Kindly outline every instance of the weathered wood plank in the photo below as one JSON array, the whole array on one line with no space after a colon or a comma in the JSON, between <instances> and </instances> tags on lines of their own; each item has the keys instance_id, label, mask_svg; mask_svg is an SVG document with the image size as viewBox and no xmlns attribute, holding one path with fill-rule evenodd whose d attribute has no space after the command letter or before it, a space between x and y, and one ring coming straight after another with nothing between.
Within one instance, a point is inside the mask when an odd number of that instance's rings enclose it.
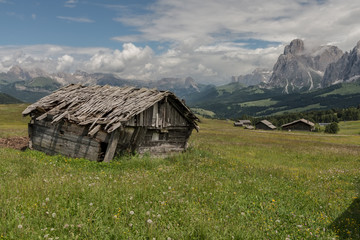
<instances>
[{"instance_id":1,"label":"weathered wood plank","mask_svg":"<svg viewBox=\"0 0 360 240\"><path fill-rule=\"evenodd\" d=\"M117 145L119 140L120 132L120 130L118 129L111 133L110 141L109 139L108 147L107 147L104 159L104 162L110 162L113 158L115 154Z\"/></svg>"}]
</instances>

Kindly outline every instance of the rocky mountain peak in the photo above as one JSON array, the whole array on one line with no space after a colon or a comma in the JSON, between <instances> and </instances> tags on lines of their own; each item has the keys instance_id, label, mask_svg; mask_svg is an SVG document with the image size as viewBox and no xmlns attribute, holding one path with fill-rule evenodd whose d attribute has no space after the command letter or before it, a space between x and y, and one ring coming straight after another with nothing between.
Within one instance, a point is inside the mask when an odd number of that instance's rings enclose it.
<instances>
[{"instance_id":1,"label":"rocky mountain peak","mask_svg":"<svg viewBox=\"0 0 360 240\"><path fill-rule=\"evenodd\" d=\"M360 39L357 43L357 45L355 47L359 52L360 48Z\"/></svg>"},{"instance_id":2,"label":"rocky mountain peak","mask_svg":"<svg viewBox=\"0 0 360 240\"><path fill-rule=\"evenodd\" d=\"M347 52L337 61L328 65L324 74L322 85L324 87L343 82L350 82L355 80L360 79L360 40L351 52Z\"/></svg>"},{"instance_id":3,"label":"rocky mountain peak","mask_svg":"<svg viewBox=\"0 0 360 240\"><path fill-rule=\"evenodd\" d=\"M285 47L284 52L285 55L290 54L297 55L303 53L304 49L304 42L300 39L293 39L290 44Z\"/></svg>"},{"instance_id":4,"label":"rocky mountain peak","mask_svg":"<svg viewBox=\"0 0 360 240\"><path fill-rule=\"evenodd\" d=\"M334 46L322 46L309 50L311 51L305 50L305 45L303 41L299 39L295 39L288 45L284 48L284 54L280 55L273 68L273 73L267 86L270 88L282 88L285 93L315 89L321 87L321 82L326 68L329 64L338 60L343 54L341 50Z\"/></svg>"},{"instance_id":5,"label":"rocky mountain peak","mask_svg":"<svg viewBox=\"0 0 360 240\"><path fill-rule=\"evenodd\" d=\"M6 73L9 75L20 80L27 80L31 79L31 78L30 74L19 66L17 65L12 66L11 69Z\"/></svg>"}]
</instances>

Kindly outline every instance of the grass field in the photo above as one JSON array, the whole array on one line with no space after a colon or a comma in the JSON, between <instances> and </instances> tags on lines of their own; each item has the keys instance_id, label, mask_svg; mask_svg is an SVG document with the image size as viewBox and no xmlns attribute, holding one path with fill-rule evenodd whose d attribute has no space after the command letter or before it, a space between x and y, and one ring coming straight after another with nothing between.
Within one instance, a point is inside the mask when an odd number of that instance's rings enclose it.
<instances>
[{"instance_id":1,"label":"grass field","mask_svg":"<svg viewBox=\"0 0 360 240\"><path fill-rule=\"evenodd\" d=\"M27 150L23 152L0 147L0 239L278 239L360 239L360 142L359 129L353 126L343 132L351 135L333 135L292 132L267 132L243 130L232 126L232 122L202 119L199 133L194 132L190 140L190 149L185 153L163 159L129 156L119 158L109 164L92 162L82 159L73 159L61 156L48 156L40 152ZM345 128L350 122L340 126Z\"/></svg>"},{"instance_id":2,"label":"grass field","mask_svg":"<svg viewBox=\"0 0 360 240\"><path fill-rule=\"evenodd\" d=\"M22 117L21 112L26 108L28 104L0 104L0 138L2 138L12 136L26 136L27 134L27 124L31 118L27 117Z\"/></svg>"}]
</instances>

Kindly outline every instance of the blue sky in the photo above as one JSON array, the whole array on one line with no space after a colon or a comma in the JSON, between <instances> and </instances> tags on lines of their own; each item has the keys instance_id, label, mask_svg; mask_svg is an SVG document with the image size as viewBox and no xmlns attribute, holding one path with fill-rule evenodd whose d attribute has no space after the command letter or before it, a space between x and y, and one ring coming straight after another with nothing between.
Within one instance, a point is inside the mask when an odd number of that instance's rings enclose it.
<instances>
[{"instance_id":1,"label":"blue sky","mask_svg":"<svg viewBox=\"0 0 360 240\"><path fill-rule=\"evenodd\" d=\"M229 82L233 75L246 74L259 67L272 68L277 58L283 51L284 46L297 37L303 39L308 47L319 45L331 44L339 46L342 50L347 51L354 47L360 39L360 2L351 0L254 0L250 1L240 0L131 0L127 1L117 0L0 0L0 72L6 72L14 65L19 65L25 68L40 68L50 72L83 70L89 72L110 72L125 78L131 78L147 80L156 80L165 77L184 77L191 76L198 82L219 84Z\"/></svg>"}]
</instances>

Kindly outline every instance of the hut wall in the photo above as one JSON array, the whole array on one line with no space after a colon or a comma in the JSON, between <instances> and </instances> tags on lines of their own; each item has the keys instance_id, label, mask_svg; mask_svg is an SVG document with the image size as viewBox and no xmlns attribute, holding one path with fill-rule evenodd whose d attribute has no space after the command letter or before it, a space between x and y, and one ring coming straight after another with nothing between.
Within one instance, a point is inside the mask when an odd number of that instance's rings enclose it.
<instances>
[{"instance_id":1,"label":"hut wall","mask_svg":"<svg viewBox=\"0 0 360 240\"><path fill-rule=\"evenodd\" d=\"M311 131L312 129L313 128L309 125L302 122L299 122L295 123L291 125L289 125L285 127L282 128L285 130L292 130L307 131Z\"/></svg>"},{"instance_id":2,"label":"hut wall","mask_svg":"<svg viewBox=\"0 0 360 240\"><path fill-rule=\"evenodd\" d=\"M180 113L176 107L166 99L164 99L136 116L126 123L125 131L130 132L127 134L121 134L117 148L117 152L127 150L135 151L141 154L148 152L156 154L161 154L167 152L179 152L186 149L187 141L191 134L193 128L185 118Z\"/></svg>"},{"instance_id":3,"label":"hut wall","mask_svg":"<svg viewBox=\"0 0 360 240\"><path fill-rule=\"evenodd\" d=\"M139 126L143 126L157 128L161 128L175 126L189 126L188 122L180 113L178 109L172 104L165 100L156 103L152 106L146 110L137 115L126 123L126 126L132 126L134 127Z\"/></svg>"},{"instance_id":4,"label":"hut wall","mask_svg":"<svg viewBox=\"0 0 360 240\"><path fill-rule=\"evenodd\" d=\"M93 138L87 136L88 130L86 127L80 126L62 121L57 124L52 124L46 119L40 121L32 120L29 124L30 148L41 151L51 155L60 154L75 158L84 158L96 161L104 155L104 145L100 142L105 142L108 138L106 133L102 132L98 132Z\"/></svg>"},{"instance_id":5,"label":"hut wall","mask_svg":"<svg viewBox=\"0 0 360 240\"><path fill-rule=\"evenodd\" d=\"M155 154L163 154L169 152L180 152L185 150L187 146L187 141L191 134L192 130L191 128L183 127L170 128L166 130L150 129L147 130L143 140L137 149L138 152L142 154L148 152Z\"/></svg>"}]
</instances>

